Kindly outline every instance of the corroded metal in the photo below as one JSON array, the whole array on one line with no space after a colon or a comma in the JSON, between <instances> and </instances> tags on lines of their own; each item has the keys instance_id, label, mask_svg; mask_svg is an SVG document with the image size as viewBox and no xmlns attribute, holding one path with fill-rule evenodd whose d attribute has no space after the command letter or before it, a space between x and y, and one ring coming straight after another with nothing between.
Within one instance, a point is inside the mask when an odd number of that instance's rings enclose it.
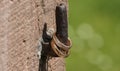
<instances>
[{"instance_id":1,"label":"corroded metal","mask_svg":"<svg viewBox=\"0 0 120 71\"><path fill-rule=\"evenodd\" d=\"M65 5L64 4L60 4L60 5L56 7L56 28L57 32L56 30L56 35L61 42L65 44L67 44L68 38L67 40L68 36L68 25L67 14L67 10Z\"/></svg>"}]
</instances>

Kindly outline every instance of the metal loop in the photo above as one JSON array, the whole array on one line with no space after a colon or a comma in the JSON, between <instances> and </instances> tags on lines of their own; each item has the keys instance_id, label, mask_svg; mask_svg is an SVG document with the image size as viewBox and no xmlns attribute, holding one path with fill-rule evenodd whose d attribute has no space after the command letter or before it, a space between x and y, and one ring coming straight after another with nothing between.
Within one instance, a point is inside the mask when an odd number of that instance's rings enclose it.
<instances>
[{"instance_id":1,"label":"metal loop","mask_svg":"<svg viewBox=\"0 0 120 71\"><path fill-rule=\"evenodd\" d=\"M47 45L49 44L49 42L45 42L42 37L41 39L41 43Z\"/></svg>"},{"instance_id":2,"label":"metal loop","mask_svg":"<svg viewBox=\"0 0 120 71\"><path fill-rule=\"evenodd\" d=\"M55 43L53 39L51 42L51 46L53 50L56 54L57 56L61 57L65 57L69 56L70 52L69 51L65 51L59 48L58 47Z\"/></svg>"},{"instance_id":3,"label":"metal loop","mask_svg":"<svg viewBox=\"0 0 120 71\"><path fill-rule=\"evenodd\" d=\"M69 37L68 40L69 45L66 45L60 41L59 40L54 33L53 38L53 39L56 45L62 49L67 51L68 50L72 47L72 43Z\"/></svg>"},{"instance_id":4,"label":"metal loop","mask_svg":"<svg viewBox=\"0 0 120 71\"><path fill-rule=\"evenodd\" d=\"M71 38L68 39L69 45L66 45L59 41L55 34L54 33L53 38L51 42L51 46L53 50L56 54L57 56L62 57L67 57L70 53L69 49L71 48L72 44L71 40L69 39Z\"/></svg>"}]
</instances>

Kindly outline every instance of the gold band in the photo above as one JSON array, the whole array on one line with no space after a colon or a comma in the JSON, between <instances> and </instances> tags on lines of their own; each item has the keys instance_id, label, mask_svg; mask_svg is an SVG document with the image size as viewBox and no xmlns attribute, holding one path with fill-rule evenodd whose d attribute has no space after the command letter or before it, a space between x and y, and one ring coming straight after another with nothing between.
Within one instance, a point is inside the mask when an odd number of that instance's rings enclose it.
<instances>
[{"instance_id":1,"label":"gold band","mask_svg":"<svg viewBox=\"0 0 120 71\"><path fill-rule=\"evenodd\" d=\"M51 46L56 55L60 57L67 57L70 53L69 49L71 48L72 44L70 39L68 39L68 42L71 44L68 46L59 41L55 34L54 33L53 38L51 42Z\"/></svg>"},{"instance_id":2,"label":"gold band","mask_svg":"<svg viewBox=\"0 0 120 71\"><path fill-rule=\"evenodd\" d=\"M69 45L65 45L64 43L60 42L58 38L57 38L55 34L53 35L53 39L56 45L62 49L64 50L68 50L72 47L72 43L70 39L69 37L68 40Z\"/></svg>"},{"instance_id":3,"label":"gold band","mask_svg":"<svg viewBox=\"0 0 120 71\"><path fill-rule=\"evenodd\" d=\"M52 39L51 44L51 46L53 50L56 54L57 56L62 57L66 57L71 53L69 51L65 51L58 48L54 41Z\"/></svg>"}]
</instances>

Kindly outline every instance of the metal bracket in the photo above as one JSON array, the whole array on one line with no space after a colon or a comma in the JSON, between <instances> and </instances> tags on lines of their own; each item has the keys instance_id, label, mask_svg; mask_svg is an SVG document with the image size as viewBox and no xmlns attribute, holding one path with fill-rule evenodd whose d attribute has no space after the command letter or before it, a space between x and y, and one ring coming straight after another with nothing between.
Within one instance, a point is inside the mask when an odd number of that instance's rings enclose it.
<instances>
[{"instance_id":1,"label":"metal bracket","mask_svg":"<svg viewBox=\"0 0 120 71\"><path fill-rule=\"evenodd\" d=\"M55 32L53 28L51 28L47 29L47 24L45 22L44 26L42 36L39 40L38 52L38 56L40 60L41 59L41 55L45 54L43 53L45 52L41 50L43 50L42 45L49 45L49 43L51 40L54 32Z\"/></svg>"},{"instance_id":2,"label":"metal bracket","mask_svg":"<svg viewBox=\"0 0 120 71\"><path fill-rule=\"evenodd\" d=\"M48 59L47 61L48 57L48 52L50 48L49 49L50 45L50 41L51 42L54 31L55 30L51 28L47 29L47 25L45 22L44 26L42 36L39 41L40 42L39 51L38 53L40 62L39 65L39 71L47 71L47 67Z\"/></svg>"},{"instance_id":3,"label":"metal bracket","mask_svg":"<svg viewBox=\"0 0 120 71\"><path fill-rule=\"evenodd\" d=\"M47 71L46 67L47 68L48 68L47 66L48 60L48 56L59 57L67 57L69 54L69 50L71 46L71 42L68 38L68 26L67 13L67 9L65 5L63 4L59 4L61 5L56 6L56 13L55 11L56 19L56 31L55 33L54 29L50 28L48 30L47 25L45 22L42 35L42 39L41 37L39 41L40 42L39 51L38 53L40 61L40 68L42 68L38 70L41 71ZM56 35L57 40L54 38ZM58 41L59 39L59 43ZM59 44L56 44L57 43Z\"/></svg>"}]
</instances>

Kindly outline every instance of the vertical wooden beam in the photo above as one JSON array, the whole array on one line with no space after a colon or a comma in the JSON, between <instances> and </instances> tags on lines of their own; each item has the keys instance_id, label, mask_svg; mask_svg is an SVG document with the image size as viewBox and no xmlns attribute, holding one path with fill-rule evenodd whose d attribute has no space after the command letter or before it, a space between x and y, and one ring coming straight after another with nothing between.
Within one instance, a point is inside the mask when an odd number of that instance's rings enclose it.
<instances>
[{"instance_id":1,"label":"vertical wooden beam","mask_svg":"<svg viewBox=\"0 0 120 71\"><path fill-rule=\"evenodd\" d=\"M67 4L67 0L0 0L0 70L3 71L38 71L39 64L39 60L37 56L38 50L38 46L39 38L41 37L42 33L43 26L45 22L48 23L48 27L51 28L55 28L55 9L58 4L63 3ZM49 71L65 71L65 65L64 58L60 58L58 57L54 58L54 57L49 60Z\"/></svg>"}]
</instances>

